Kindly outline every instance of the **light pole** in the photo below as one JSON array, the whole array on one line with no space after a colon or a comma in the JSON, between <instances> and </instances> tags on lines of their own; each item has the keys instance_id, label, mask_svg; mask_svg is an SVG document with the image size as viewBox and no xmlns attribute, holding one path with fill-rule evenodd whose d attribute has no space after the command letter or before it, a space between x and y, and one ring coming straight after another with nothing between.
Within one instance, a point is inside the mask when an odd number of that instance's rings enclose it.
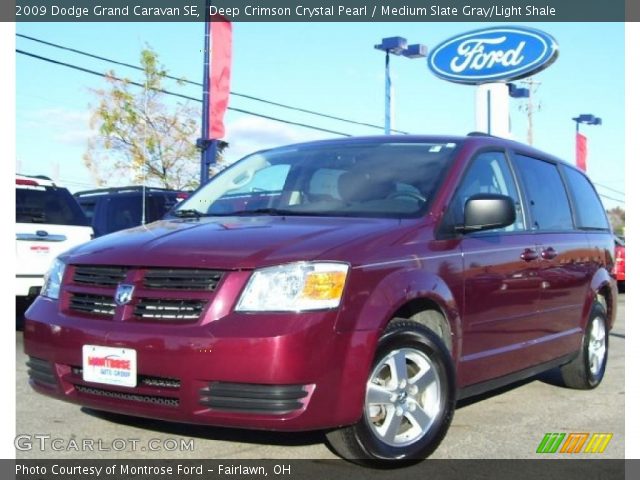
<instances>
[{"instance_id":1,"label":"light pole","mask_svg":"<svg viewBox=\"0 0 640 480\"><path fill-rule=\"evenodd\" d=\"M579 128L580 124L591 125L602 125L602 119L592 114L580 114L579 116L571 119L576 122L576 166L586 172L587 167L586 163L587 151L587 140L585 136L580 134Z\"/></svg>"},{"instance_id":2,"label":"light pole","mask_svg":"<svg viewBox=\"0 0 640 480\"><path fill-rule=\"evenodd\" d=\"M602 119L592 114L581 114L577 117L571 119L576 122L576 133L579 133L579 124L594 125L602 125Z\"/></svg>"},{"instance_id":3,"label":"light pole","mask_svg":"<svg viewBox=\"0 0 640 480\"><path fill-rule=\"evenodd\" d=\"M527 142L529 145L533 145L533 113L534 107L532 97L532 88L523 87L519 87L513 83L508 83L509 95L511 98L522 99L529 99L524 109L527 115L528 124L527 133ZM530 78L523 81L531 87L536 83Z\"/></svg>"},{"instance_id":4,"label":"light pole","mask_svg":"<svg viewBox=\"0 0 640 480\"><path fill-rule=\"evenodd\" d=\"M406 39L402 37L390 37L382 39L382 44L375 45L374 48L385 52L385 135L391 135L391 88L390 65L390 54L401 56L412 59L417 58L424 58L427 54L427 47L422 44L417 44L409 45Z\"/></svg>"}]
</instances>

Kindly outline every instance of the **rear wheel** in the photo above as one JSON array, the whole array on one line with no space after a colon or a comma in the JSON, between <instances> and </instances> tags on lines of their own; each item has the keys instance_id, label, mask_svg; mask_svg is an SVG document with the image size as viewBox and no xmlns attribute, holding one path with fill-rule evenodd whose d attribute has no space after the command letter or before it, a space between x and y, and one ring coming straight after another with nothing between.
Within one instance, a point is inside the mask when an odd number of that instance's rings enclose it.
<instances>
[{"instance_id":1,"label":"rear wheel","mask_svg":"<svg viewBox=\"0 0 640 480\"><path fill-rule=\"evenodd\" d=\"M592 308L585 332L580 352L574 360L561 368L562 377L566 386L578 389L591 389L597 387L601 382L604 376L608 355L608 333L606 321L606 311L600 303L596 302Z\"/></svg>"},{"instance_id":2,"label":"rear wheel","mask_svg":"<svg viewBox=\"0 0 640 480\"><path fill-rule=\"evenodd\" d=\"M392 321L380 340L366 388L362 419L355 425L332 431L327 436L329 442L340 455L351 460L390 460L421 459L432 453L445 435L452 419L455 402L455 381L453 365L446 347L438 336L420 324L402 319Z\"/></svg>"}]
</instances>

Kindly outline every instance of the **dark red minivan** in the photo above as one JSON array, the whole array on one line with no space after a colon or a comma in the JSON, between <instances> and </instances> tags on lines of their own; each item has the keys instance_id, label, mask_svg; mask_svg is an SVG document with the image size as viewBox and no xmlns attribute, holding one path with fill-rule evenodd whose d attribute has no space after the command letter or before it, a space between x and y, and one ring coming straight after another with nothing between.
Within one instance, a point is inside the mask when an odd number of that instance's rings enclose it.
<instances>
[{"instance_id":1,"label":"dark red minivan","mask_svg":"<svg viewBox=\"0 0 640 480\"><path fill-rule=\"evenodd\" d=\"M427 457L437 446L449 427L457 400L559 366L566 386L590 390L602 381L607 360L608 336L616 315L617 285L612 277L614 240L601 202L586 175L569 165L523 144L474 133L468 137L392 136L323 141L262 151L238 161L176 207L166 220L101 237L60 256L51 268L40 297L27 312L24 333L31 386L40 393L102 410L189 423L290 431L324 429L334 449L347 458L392 460Z\"/></svg>"}]
</instances>

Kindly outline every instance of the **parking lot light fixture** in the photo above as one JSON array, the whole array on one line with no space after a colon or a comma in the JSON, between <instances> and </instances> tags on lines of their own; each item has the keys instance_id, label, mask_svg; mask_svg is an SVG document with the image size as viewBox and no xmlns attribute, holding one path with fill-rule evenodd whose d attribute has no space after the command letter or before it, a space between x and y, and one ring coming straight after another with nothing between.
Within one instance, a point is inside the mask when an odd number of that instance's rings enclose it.
<instances>
[{"instance_id":1,"label":"parking lot light fixture","mask_svg":"<svg viewBox=\"0 0 640 480\"><path fill-rule=\"evenodd\" d=\"M596 125L594 126L602 125L602 118L596 116L592 114L581 114L578 116L571 119L576 122L576 133L579 133L579 124L592 125Z\"/></svg>"},{"instance_id":2,"label":"parking lot light fixture","mask_svg":"<svg viewBox=\"0 0 640 480\"><path fill-rule=\"evenodd\" d=\"M391 88L390 65L390 54L401 56L411 59L419 58L423 58L427 56L427 49L426 45L420 44L416 44L408 45L407 39L398 36L394 37L383 38L381 43L374 46L374 48L385 52L385 135L391 135Z\"/></svg>"}]
</instances>

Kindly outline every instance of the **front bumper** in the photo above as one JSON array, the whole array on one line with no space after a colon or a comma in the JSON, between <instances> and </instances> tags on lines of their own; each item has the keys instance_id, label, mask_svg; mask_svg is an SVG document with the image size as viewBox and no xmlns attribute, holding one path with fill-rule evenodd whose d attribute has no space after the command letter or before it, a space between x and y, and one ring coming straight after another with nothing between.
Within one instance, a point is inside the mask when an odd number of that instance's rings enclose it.
<instances>
[{"instance_id":1,"label":"front bumper","mask_svg":"<svg viewBox=\"0 0 640 480\"><path fill-rule=\"evenodd\" d=\"M138 416L199 424L291 431L328 428L355 423L361 417L366 383L377 340L376 331L335 332L336 311L295 314L245 314L231 313L210 323L189 325L160 325L148 323L78 318L60 312L57 302L39 297L26 314L24 333L25 353L30 356L30 383L37 392L96 409ZM95 345L136 349L138 383L136 387L121 387L83 381L82 373L82 345Z\"/></svg>"}]
</instances>

